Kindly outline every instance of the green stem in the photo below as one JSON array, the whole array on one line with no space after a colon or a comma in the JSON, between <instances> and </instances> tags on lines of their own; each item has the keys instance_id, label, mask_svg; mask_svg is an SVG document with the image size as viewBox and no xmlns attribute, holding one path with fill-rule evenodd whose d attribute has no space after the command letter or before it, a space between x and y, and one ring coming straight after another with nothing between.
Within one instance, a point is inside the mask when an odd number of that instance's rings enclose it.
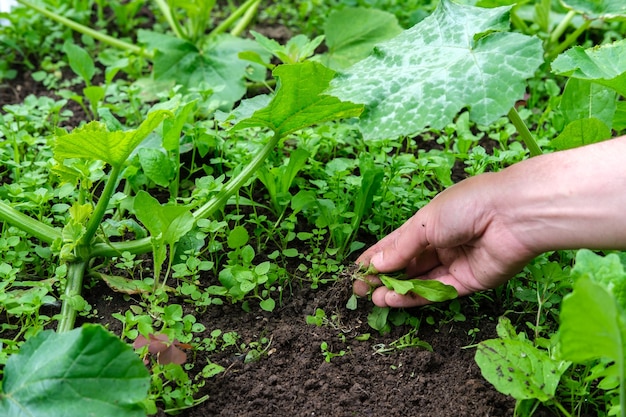
<instances>
[{"instance_id":1,"label":"green stem","mask_svg":"<svg viewBox=\"0 0 626 417\"><path fill-rule=\"evenodd\" d=\"M56 331L59 333L70 331L74 328L77 312L72 305L71 299L75 296L81 294L83 279L87 262L86 260L79 260L79 261L68 263L68 273L61 310L61 317Z\"/></svg>"},{"instance_id":2,"label":"green stem","mask_svg":"<svg viewBox=\"0 0 626 417\"><path fill-rule=\"evenodd\" d=\"M275 133L274 135L263 148L248 164L245 168L234 177L231 178L221 191L214 196L206 203L195 211L193 215L196 219L209 217L218 210L221 206L225 204L229 197L233 195L261 166L280 140L281 136Z\"/></svg>"},{"instance_id":3,"label":"green stem","mask_svg":"<svg viewBox=\"0 0 626 417\"><path fill-rule=\"evenodd\" d=\"M550 38L550 43L554 43L558 42L558 40L563 34L577 13L571 9L567 14L559 23L552 32Z\"/></svg>"},{"instance_id":4,"label":"green stem","mask_svg":"<svg viewBox=\"0 0 626 417\"><path fill-rule=\"evenodd\" d=\"M109 45L144 57L149 59L154 58L152 54L142 48L130 43L122 41L118 39L92 29L57 14L26 0L17 0L17 2L38 12L53 20L54 20L76 31L82 33Z\"/></svg>"},{"instance_id":5,"label":"green stem","mask_svg":"<svg viewBox=\"0 0 626 417\"><path fill-rule=\"evenodd\" d=\"M242 18L233 28L230 33L234 36L240 36L242 32L246 29L256 14L260 4L260 0L258 0L247 10Z\"/></svg>"},{"instance_id":6,"label":"green stem","mask_svg":"<svg viewBox=\"0 0 626 417\"><path fill-rule=\"evenodd\" d=\"M537 143L526 125L519 115L514 106L509 112L508 116L512 123L515 127L526 146L529 149L531 157L541 155L542 151Z\"/></svg>"},{"instance_id":7,"label":"green stem","mask_svg":"<svg viewBox=\"0 0 626 417\"><path fill-rule=\"evenodd\" d=\"M40 240L49 244L50 244L55 240L61 238L61 232L57 229L32 218L16 210L4 202L0 201L0 220L5 221L17 227Z\"/></svg>"},{"instance_id":8,"label":"green stem","mask_svg":"<svg viewBox=\"0 0 626 417\"><path fill-rule=\"evenodd\" d=\"M619 412L621 417L626 417L626 368L626 364L623 358L624 356L623 353L618 363L621 363L621 366L619 368L619 375L620 379L619 384L619 404L620 410Z\"/></svg>"},{"instance_id":9,"label":"green stem","mask_svg":"<svg viewBox=\"0 0 626 417\"><path fill-rule=\"evenodd\" d=\"M560 402L555 399L551 399L552 403L560 410L563 415L567 417L571 417L571 415L563 406Z\"/></svg>"},{"instance_id":10,"label":"green stem","mask_svg":"<svg viewBox=\"0 0 626 417\"><path fill-rule=\"evenodd\" d=\"M245 168L234 177L229 180L223 189L202 206L192 213L196 219L207 218L216 212L259 168L278 143L281 137L275 134L270 140ZM144 238L136 240L125 242L98 243L92 246L90 253L92 257L99 256L106 257L119 256L122 252L127 251L134 254L149 253L152 249L151 238Z\"/></svg>"},{"instance_id":11,"label":"green stem","mask_svg":"<svg viewBox=\"0 0 626 417\"><path fill-rule=\"evenodd\" d=\"M226 19L210 32L208 36L212 37L222 33L228 29L232 25L245 13L247 9L251 7L256 3L260 2L260 0L247 0Z\"/></svg>"},{"instance_id":12,"label":"green stem","mask_svg":"<svg viewBox=\"0 0 626 417\"><path fill-rule=\"evenodd\" d=\"M510 16L512 24L516 27L523 33L529 33L529 29L525 22L521 19L517 13L517 11L518 7L516 7L511 11Z\"/></svg>"},{"instance_id":13,"label":"green stem","mask_svg":"<svg viewBox=\"0 0 626 417\"><path fill-rule=\"evenodd\" d=\"M591 25L592 21L590 20L585 20L583 24L580 26L573 32L567 36L565 40L551 51L548 57L548 60L551 61L573 44L582 33L587 30L587 28Z\"/></svg>"},{"instance_id":14,"label":"green stem","mask_svg":"<svg viewBox=\"0 0 626 417\"><path fill-rule=\"evenodd\" d=\"M111 197L117 185L117 181L121 171L121 167L114 166L112 169L104 189L86 226L86 231L79 244L91 247L92 241L101 223L109 203Z\"/></svg>"},{"instance_id":15,"label":"green stem","mask_svg":"<svg viewBox=\"0 0 626 417\"><path fill-rule=\"evenodd\" d=\"M174 32L177 37L181 39L185 39L184 35L181 28L179 24L173 16L171 9L165 0L155 0L155 2L161 11L164 16L170 27Z\"/></svg>"},{"instance_id":16,"label":"green stem","mask_svg":"<svg viewBox=\"0 0 626 417\"><path fill-rule=\"evenodd\" d=\"M150 252L152 249L151 237L147 237L140 239L124 242L120 242L98 243L93 246L90 255L93 257L110 257L119 256L126 251L135 254L141 254Z\"/></svg>"}]
</instances>

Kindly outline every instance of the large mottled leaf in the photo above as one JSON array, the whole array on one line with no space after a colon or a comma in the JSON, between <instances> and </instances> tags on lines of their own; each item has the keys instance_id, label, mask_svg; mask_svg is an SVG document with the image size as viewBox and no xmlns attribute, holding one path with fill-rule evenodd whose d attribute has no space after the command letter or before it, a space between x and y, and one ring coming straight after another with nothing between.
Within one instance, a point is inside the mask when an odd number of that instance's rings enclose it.
<instances>
[{"instance_id":1,"label":"large mottled leaf","mask_svg":"<svg viewBox=\"0 0 626 417\"><path fill-rule=\"evenodd\" d=\"M569 362L552 360L545 351L540 350L526 340L506 339L491 339L479 343L475 355L475 360L481 370L482 375L502 393L513 397L518 400L525 399L537 399L541 401L547 401L553 397L561 377L565 370L569 367Z\"/></svg>"},{"instance_id":2,"label":"large mottled leaf","mask_svg":"<svg viewBox=\"0 0 626 417\"><path fill-rule=\"evenodd\" d=\"M362 59L366 58L372 51L376 44L389 39L401 33L402 29L394 15L383 10L359 8L345 8L345 9L333 11L328 17L324 26L325 40L328 50L327 55L322 58L322 62L331 68L336 69L346 68ZM350 21L349 25L344 23Z\"/></svg>"},{"instance_id":3,"label":"large mottled leaf","mask_svg":"<svg viewBox=\"0 0 626 417\"><path fill-rule=\"evenodd\" d=\"M255 111L252 116L237 123L234 128L238 129L258 126L270 128L279 136L283 136L306 127L326 121L358 116L362 112L363 106L341 101L335 97L322 94L327 88L335 72L318 63L308 61L297 64L279 66L272 72L279 81L279 87L274 97L265 108Z\"/></svg>"},{"instance_id":4,"label":"large mottled leaf","mask_svg":"<svg viewBox=\"0 0 626 417\"><path fill-rule=\"evenodd\" d=\"M138 128L133 130L109 132L104 124L94 121L76 129L69 134L57 137L54 149L54 158L61 162L68 158L81 158L104 161L113 166L121 166L140 143L166 118L171 116L171 112L158 110L150 113Z\"/></svg>"},{"instance_id":5,"label":"large mottled leaf","mask_svg":"<svg viewBox=\"0 0 626 417\"><path fill-rule=\"evenodd\" d=\"M555 74L568 76L581 79L593 81L613 89L623 96L626 96L626 40L622 40L606 45L585 49L578 46L572 48L557 57L552 64L552 70Z\"/></svg>"},{"instance_id":6,"label":"large mottled leaf","mask_svg":"<svg viewBox=\"0 0 626 417\"><path fill-rule=\"evenodd\" d=\"M246 90L245 82L246 72L249 66L262 67L239 58L238 53L251 50L269 61L269 53L250 40L243 39L228 35L221 35L214 38L203 50L199 50L194 44L174 37L149 31L139 30L138 35L140 41L147 44L148 48L155 50L154 59L154 79L159 80L173 80L185 89L196 88L213 91L213 98L223 108L228 109L245 94Z\"/></svg>"},{"instance_id":7,"label":"large mottled leaf","mask_svg":"<svg viewBox=\"0 0 626 417\"><path fill-rule=\"evenodd\" d=\"M371 56L359 62L335 79L329 92L343 100L366 104L366 108L361 119L361 128L366 138L382 138L416 133L427 127L444 128L462 108L469 107L471 119L482 124L489 124L508 112L525 91L525 79L531 76L543 61L541 43L539 39L515 33L503 32L509 29L509 6L487 9L457 4L449 0L442 0L433 14L400 35L377 46Z\"/></svg>"},{"instance_id":8,"label":"large mottled leaf","mask_svg":"<svg viewBox=\"0 0 626 417\"><path fill-rule=\"evenodd\" d=\"M34 417L63 416L68 417L101 416L133 417L146 416L140 404L147 396L150 380L149 374L142 361L128 345L99 325L86 325L81 328L59 334L49 330L40 333L26 342L18 354L11 356L6 364L0 397L0 415L7 417L29 416Z\"/></svg>"},{"instance_id":9,"label":"large mottled leaf","mask_svg":"<svg viewBox=\"0 0 626 417\"><path fill-rule=\"evenodd\" d=\"M564 6L580 13L582 13L593 19L606 18L622 17L626 16L626 2L623 0L596 0L592 1L588 0L561 0L561 2Z\"/></svg>"}]
</instances>

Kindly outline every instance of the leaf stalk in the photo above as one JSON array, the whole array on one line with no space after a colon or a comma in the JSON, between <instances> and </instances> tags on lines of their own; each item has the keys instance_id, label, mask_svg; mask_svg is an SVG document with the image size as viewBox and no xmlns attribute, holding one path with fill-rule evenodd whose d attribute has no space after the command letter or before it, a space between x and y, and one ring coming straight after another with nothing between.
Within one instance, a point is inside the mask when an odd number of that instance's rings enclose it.
<instances>
[{"instance_id":1,"label":"leaf stalk","mask_svg":"<svg viewBox=\"0 0 626 417\"><path fill-rule=\"evenodd\" d=\"M529 150L531 157L541 155L542 153L541 149L537 143L526 125L515 108L514 106L509 112L508 116L510 120L515 127L526 146Z\"/></svg>"}]
</instances>

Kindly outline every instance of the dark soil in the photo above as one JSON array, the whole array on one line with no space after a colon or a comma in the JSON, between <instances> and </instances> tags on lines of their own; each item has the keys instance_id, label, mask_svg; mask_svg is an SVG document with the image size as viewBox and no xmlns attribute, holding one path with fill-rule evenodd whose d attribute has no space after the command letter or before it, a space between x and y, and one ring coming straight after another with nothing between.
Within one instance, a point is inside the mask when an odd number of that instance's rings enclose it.
<instances>
[{"instance_id":1,"label":"dark soil","mask_svg":"<svg viewBox=\"0 0 626 417\"><path fill-rule=\"evenodd\" d=\"M376 353L376 347L382 344L388 345L408 332L412 328L407 326L395 327L390 334L381 336L367 325L367 317L372 305L367 300L360 300L356 312L345 309L349 288L346 281L314 290L305 285L295 289L273 313L265 313L253 305L252 313L244 312L239 305L211 306L203 316L196 313L196 318L207 327L207 334L215 329L238 332L243 343L259 341L263 336L271 341L264 355L256 362L244 363L245 352L235 349L209 354L211 360L227 369L207 382L198 395L210 395L207 401L181 414L188 417L221 416L427 416L432 417L443 416L509 416L513 414L514 400L497 392L483 377L473 359L475 349L467 346L495 335L494 317L498 306L484 305L480 321L468 316L468 322L422 324L418 335L421 340L432 345L433 352L415 346L383 354ZM119 296L107 297L107 288L89 291L94 297L87 298L112 330L119 330L120 323L110 319L111 313L123 311L128 307ZM322 308L328 317L337 314L340 318L336 326L317 327L306 323L306 316L314 314L316 308ZM326 362L320 348L321 342L327 342L331 351L337 353L344 350L346 354ZM467 332L474 327L480 328L478 340L473 340ZM419 317L439 313L423 309L412 311ZM204 358L199 353L194 360L197 368L205 366ZM359 341L354 337L364 333L372 333L368 341ZM340 333L347 337L344 343L339 337Z\"/></svg>"}]
</instances>

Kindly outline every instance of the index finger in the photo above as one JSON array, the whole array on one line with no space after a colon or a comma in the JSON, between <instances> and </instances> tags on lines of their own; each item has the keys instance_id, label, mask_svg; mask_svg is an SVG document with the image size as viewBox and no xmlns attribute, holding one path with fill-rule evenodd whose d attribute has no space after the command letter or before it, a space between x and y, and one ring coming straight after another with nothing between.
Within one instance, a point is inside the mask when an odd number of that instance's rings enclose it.
<instances>
[{"instance_id":1,"label":"index finger","mask_svg":"<svg viewBox=\"0 0 626 417\"><path fill-rule=\"evenodd\" d=\"M363 253L356 261L366 266L372 265L379 272L392 272L405 269L427 249L429 245L426 235L426 217L423 208L401 226L382 239Z\"/></svg>"}]
</instances>

